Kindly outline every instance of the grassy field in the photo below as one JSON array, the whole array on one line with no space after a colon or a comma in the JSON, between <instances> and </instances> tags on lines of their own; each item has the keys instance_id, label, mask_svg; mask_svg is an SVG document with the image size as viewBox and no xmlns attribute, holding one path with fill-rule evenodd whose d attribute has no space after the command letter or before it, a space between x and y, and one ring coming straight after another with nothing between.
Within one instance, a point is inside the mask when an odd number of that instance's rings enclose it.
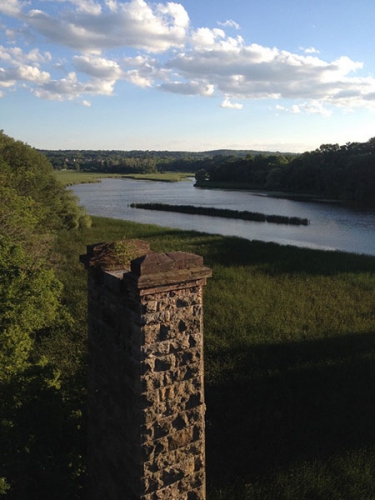
<instances>
[{"instance_id":1,"label":"grassy field","mask_svg":"<svg viewBox=\"0 0 375 500\"><path fill-rule=\"evenodd\" d=\"M63 170L57 171L56 169L55 173L57 178L63 185L68 186L85 183L100 182L100 179L107 178L129 178L141 180L148 180L168 182L178 182L194 176L194 174L173 172L169 172L150 174L108 174L102 173L78 172L71 170Z\"/></svg>"},{"instance_id":2,"label":"grassy field","mask_svg":"<svg viewBox=\"0 0 375 500\"><path fill-rule=\"evenodd\" d=\"M171 229L94 217L92 229L61 234L58 245L62 254L60 276L65 284L65 299L77 320L77 329L84 331L86 319L86 275L77 257L84 252L86 244L123 238L140 238L149 241L154 251L180 250L200 254L214 273L204 290L205 352L205 369L207 416L206 443L208 500L369 500L375 498L375 258L337 252L326 252Z\"/></svg>"}]
</instances>

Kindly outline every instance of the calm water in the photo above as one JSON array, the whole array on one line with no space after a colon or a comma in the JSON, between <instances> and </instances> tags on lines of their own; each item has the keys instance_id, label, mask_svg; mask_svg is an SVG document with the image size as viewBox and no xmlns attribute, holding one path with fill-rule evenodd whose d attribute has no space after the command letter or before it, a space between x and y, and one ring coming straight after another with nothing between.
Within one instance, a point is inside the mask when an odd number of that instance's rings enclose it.
<instances>
[{"instance_id":1,"label":"calm water","mask_svg":"<svg viewBox=\"0 0 375 500\"><path fill-rule=\"evenodd\" d=\"M375 255L375 211L355 210L330 204L302 202L271 198L240 191L194 189L193 180L185 182L171 183L115 179L104 179L101 183L77 185L72 188L89 214L177 228L244 237L251 240L270 241L304 247L324 249L333 249ZM158 202L170 204L183 204L216 207L306 218L310 220L310 226L293 226L235 220L203 216L152 211L130 208L132 202Z\"/></svg>"}]
</instances>

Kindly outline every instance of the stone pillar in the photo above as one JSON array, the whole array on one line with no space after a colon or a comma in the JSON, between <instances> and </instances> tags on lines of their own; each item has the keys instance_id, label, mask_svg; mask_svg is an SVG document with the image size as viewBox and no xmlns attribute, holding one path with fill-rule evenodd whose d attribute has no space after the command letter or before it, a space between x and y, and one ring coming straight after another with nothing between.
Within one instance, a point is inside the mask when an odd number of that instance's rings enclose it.
<instances>
[{"instance_id":1,"label":"stone pillar","mask_svg":"<svg viewBox=\"0 0 375 500\"><path fill-rule=\"evenodd\" d=\"M107 250L113 246L106 244L88 246L86 255L80 257L88 270L89 318L89 378L88 397L89 457L88 468L91 500L205 500L204 416L202 287L211 273L199 256L180 252L162 253L150 252L145 242L131 240L128 247L139 256L132 259L128 269L118 265L106 257Z\"/></svg>"}]
</instances>

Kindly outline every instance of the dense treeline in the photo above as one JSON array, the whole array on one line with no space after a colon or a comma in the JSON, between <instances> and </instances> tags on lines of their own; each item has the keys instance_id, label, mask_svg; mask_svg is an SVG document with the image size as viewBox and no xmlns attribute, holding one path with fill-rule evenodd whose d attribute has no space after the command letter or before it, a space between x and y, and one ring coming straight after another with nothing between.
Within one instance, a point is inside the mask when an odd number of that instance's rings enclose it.
<instances>
[{"instance_id":1,"label":"dense treeline","mask_svg":"<svg viewBox=\"0 0 375 500\"><path fill-rule=\"evenodd\" d=\"M211 207L206 207L187 205L174 205L158 203L133 203L129 206L133 208L138 208L150 210L164 211L188 214L202 215L220 217L243 220L260 222L264 222L280 224L301 225L309 225L309 220L305 218L293 217L278 215L269 215L257 212L242 211L227 209L222 209Z\"/></svg>"},{"instance_id":2,"label":"dense treeline","mask_svg":"<svg viewBox=\"0 0 375 500\"><path fill-rule=\"evenodd\" d=\"M54 169L69 169L81 171L99 172L106 173L148 173L168 171L191 172L195 172L202 168L206 167L208 162L213 158L225 158L233 156L237 158L260 154L261 153L256 151L240 150L235 151L227 150L219 150L203 152L153 151L139 151L99 150L95 151L85 150L40 150L50 161Z\"/></svg>"},{"instance_id":3,"label":"dense treeline","mask_svg":"<svg viewBox=\"0 0 375 500\"><path fill-rule=\"evenodd\" d=\"M73 483L71 475L78 470L72 467L72 457L66 442L75 432L80 413L76 413L75 394L78 388L69 389L69 378L62 368L62 345L66 346L66 338L74 329L74 319L64 304L62 283L58 277L58 267L59 257L55 247L56 235L62 230L70 230L90 226L90 219L77 204L76 199L57 182L49 161L34 149L0 132L0 379L0 401L1 409L0 432L0 494L7 494L10 499L42 498L46 487L50 494L67 483L67 492ZM75 498L76 493L71 491L71 498Z\"/></svg>"},{"instance_id":4,"label":"dense treeline","mask_svg":"<svg viewBox=\"0 0 375 500\"><path fill-rule=\"evenodd\" d=\"M317 150L292 157L288 156L262 155L240 159L236 158L226 158L219 164L214 159L195 175L200 185L214 183L240 183L254 189L280 191L288 193L310 195L335 199L347 202L358 202L370 205L375 204L375 137L364 143L348 143L342 146L335 144L324 144Z\"/></svg>"}]
</instances>

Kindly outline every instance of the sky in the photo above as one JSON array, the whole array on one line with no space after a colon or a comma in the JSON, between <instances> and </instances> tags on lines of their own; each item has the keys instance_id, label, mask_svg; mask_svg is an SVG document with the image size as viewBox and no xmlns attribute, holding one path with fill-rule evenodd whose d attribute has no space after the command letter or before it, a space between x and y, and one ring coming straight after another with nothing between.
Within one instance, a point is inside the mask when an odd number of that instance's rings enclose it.
<instances>
[{"instance_id":1,"label":"sky","mask_svg":"<svg viewBox=\"0 0 375 500\"><path fill-rule=\"evenodd\" d=\"M203 151L218 149L245 149L290 152L312 151L322 144L364 142L375 136L375 1L370 0L181 0L177 2L137 0L0 0L0 127L7 135L41 149L77 149Z\"/></svg>"}]
</instances>

